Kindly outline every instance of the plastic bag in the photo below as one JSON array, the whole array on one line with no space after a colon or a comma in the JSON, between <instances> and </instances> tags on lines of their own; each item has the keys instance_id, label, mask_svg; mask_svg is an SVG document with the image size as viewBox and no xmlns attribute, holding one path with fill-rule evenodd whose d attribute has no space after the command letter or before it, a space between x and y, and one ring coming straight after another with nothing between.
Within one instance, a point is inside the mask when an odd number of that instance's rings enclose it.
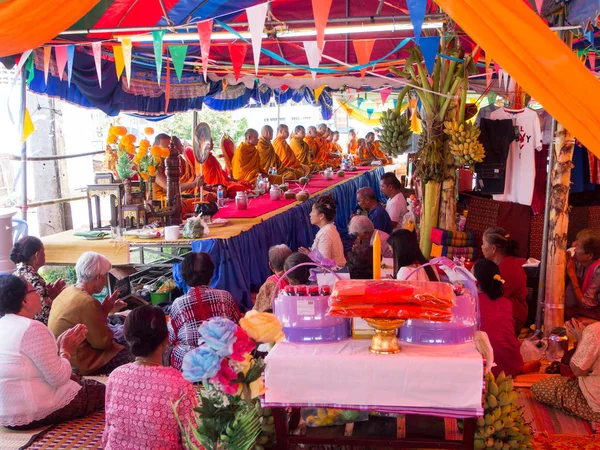
<instances>
[{"instance_id":1,"label":"plastic bag","mask_svg":"<svg viewBox=\"0 0 600 450\"><path fill-rule=\"evenodd\" d=\"M349 410L345 410L326 408L303 408L301 411L301 415L309 427L317 427L341 425L349 423L364 421L368 421L369 413L368 411Z\"/></svg>"},{"instance_id":2,"label":"plastic bag","mask_svg":"<svg viewBox=\"0 0 600 450\"><path fill-rule=\"evenodd\" d=\"M450 322L453 316L450 309L441 309L429 307L423 307L411 304L382 304L378 305L368 304L358 304L350 306L329 306L328 314L335 316L389 319L413 319L443 322Z\"/></svg>"},{"instance_id":3,"label":"plastic bag","mask_svg":"<svg viewBox=\"0 0 600 450\"><path fill-rule=\"evenodd\" d=\"M182 234L183 238L190 239L198 239L208 235L209 229L205 222L201 218L197 217L193 217L188 219L184 227Z\"/></svg>"},{"instance_id":4,"label":"plastic bag","mask_svg":"<svg viewBox=\"0 0 600 450\"><path fill-rule=\"evenodd\" d=\"M544 356L547 346L547 341L543 340L531 339L525 339L521 345L520 352L524 362L525 363L533 361L539 361Z\"/></svg>"}]
</instances>

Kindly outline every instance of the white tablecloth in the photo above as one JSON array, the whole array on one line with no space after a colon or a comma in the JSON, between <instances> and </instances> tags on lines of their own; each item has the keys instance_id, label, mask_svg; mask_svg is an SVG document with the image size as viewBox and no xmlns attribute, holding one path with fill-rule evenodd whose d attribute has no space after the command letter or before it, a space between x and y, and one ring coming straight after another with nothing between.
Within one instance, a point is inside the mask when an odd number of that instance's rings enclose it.
<instances>
[{"instance_id":1,"label":"white tablecloth","mask_svg":"<svg viewBox=\"0 0 600 450\"><path fill-rule=\"evenodd\" d=\"M365 409L445 416L470 416L480 415L482 411L483 364L481 356L472 344L430 346L401 343L402 352L395 355L377 355L369 352L370 340L348 340L334 343L311 344L281 343L276 345L266 358L265 383L267 389L263 403L268 406L327 406L354 409Z\"/></svg>"}]
</instances>

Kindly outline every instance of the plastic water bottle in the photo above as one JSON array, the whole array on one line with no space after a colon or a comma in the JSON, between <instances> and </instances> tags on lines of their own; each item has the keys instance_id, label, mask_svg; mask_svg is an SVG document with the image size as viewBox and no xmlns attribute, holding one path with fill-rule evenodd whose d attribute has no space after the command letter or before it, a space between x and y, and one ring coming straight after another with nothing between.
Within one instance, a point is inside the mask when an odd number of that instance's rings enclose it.
<instances>
[{"instance_id":1,"label":"plastic water bottle","mask_svg":"<svg viewBox=\"0 0 600 450\"><path fill-rule=\"evenodd\" d=\"M262 194L264 194L263 187L263 182L262 184L263 178L261 174L259 174L257 178L256 187L260 192Z\"/></svg>"},{"instance_id":2,"label":"plastic water bottle","mask_svg":"<svg viewBox=\"0 0 600 450\"><path fill-rule=\"evenodd\" d=\"M223 186L220 185L217 190L217 204L219 208L221 208L225 205L224 190Z\"/></svg>"}]
</instances>

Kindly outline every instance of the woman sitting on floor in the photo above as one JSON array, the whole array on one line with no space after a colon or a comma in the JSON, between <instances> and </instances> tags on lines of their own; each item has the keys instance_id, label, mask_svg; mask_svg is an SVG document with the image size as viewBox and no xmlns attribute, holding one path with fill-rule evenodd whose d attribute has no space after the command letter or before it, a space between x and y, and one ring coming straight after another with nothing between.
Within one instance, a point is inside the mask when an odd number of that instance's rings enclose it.
<instances>
[{"instance_id":1,"label":"woman sitting on floor","mask_svg":"<svg viewBox=\"0 0 600 450\"><path fill-rule=\"evenodd\" d=\"M135 362L119 367L111 373L106 388L106 423L102 441L104 450L129 448L146 449L183 449L182 438L179 426L174 414L172 405L178 402L177 411L179 420L187 426L188 421L195 422L193 409L198 405L193 384L183 378L180 372L172 368L162 366L162 355L168 344L168 331L165 314L159 307L147 305L136 308L127 316L124 326L124 335L135 358Z\"/></svg>"},{"instance_id":2,"label":"woman sitting on floor","mask_svg":"<svg viewBox=\"0 0 600 450\"><path fill-rule=\"evenodd\" d=\"M213 317L225 317L237 323L242 316L234 300L229 292L210 288L210 283L214 273L214 265L209 254L205 252L192 252L185 256L181 264L181 276L190 289L186 294L176 299L170 309L169 335L170 344L173 348L170 357L171 366L178 370L182 368L183 358L187 352L198 346L199 333L198 328L202 322Z\"/></svg>"},{"instance_id":3,"label":"woman sitting on floor","mask_svg":"<svg viewBox=\"0 0 600 450\"><path fill-rule=\"evenodd\" d=\"M394 261L394 270L397 270L396 279L401 280L406 280L411 273L420 266L429 262L422 253L415 232L404 229L400 229L393 232L389 237L387 241L388 245L392 248ZM429 266L420 269L410 277L410 280L417 281L440 281L436 268Z\"/></svg>"},{"instance_id":4,"label":"woman sitting on floor","mask_svg":"<svg viewBox=\"0 0 600 450\"><path fill-rule=\"evenodd\" d=\"M494 262L499 266L501 278L505 280L504 287L504 296L512 302L513 308L513 317L515 321L515 335L518 337L526 324L528 313L528 307L526 299L528 293L527 284L527 277L523 268L526 259L517 258L518 250L518 243L514 240L510 238L510 234L500 227L493 227L488 229L484 232L483 239L482 252L485 258Z\"/></svg>"},{"instance_id":5,"label":"woman sitting on floor","mask_svg":"<svg viewBox=\"0 0 600 450\"><path fill-rule=\"evenodd\" d=\"M478 283L478 292L481 321L481 330L487 333L494 352L494 361L497 365L491 370L496 376L503 371L507 375L515 376L522 372L523 366L523 359L520 352L520 344L514 333L514 320L512 316L512 303L503 296L503 283L498 266L492 260L482 259L475 264L473 271Z\"/></svg>"},{"instance_id":6,"label":"woman sitting on floor","mask_svg":"<svg viewBox=\"0 0 600 450\"><path fill-rule=\"evenodd\" d=\"M77 347L84 341L87 331L85 325L78 325L61 334L57 341L46 325L32 319L42 310L41 299L36 289L29 283L13 275L0 278L0 382L0 425L15 429L33 429L81 417L103 407L105 388L103 384L90 380L84 380L72 374L70 359Z\"/></svg>"},{"instance_id":7,"label":"woman sitting on floor","mask_svg":"<svg viewBox=\"0 0 600 450\"><path fill-rule=\"evenodd\" d=\"M265 282L261 287L258 293L255 304L253 309L262 312L272 312L272 296L276 286L284 272L284 266L285 260L293 253L285 243L280 245L272 246L269 250L268 254L269 260L269 267L273 273ZM287 284L284 279L279 285L279 289L283 289Z\"/></svg>"},{"instance_id":8,"label":"woman sitting on floor","mask_svg":"<svg viewBox=\"0 0 600 450\"><path fill-rule=\"evenodd\" d=\"M355 245L347 256L347 266L351 279L373 279L373 248L364 242L363 244Z\"/></svg>"},{"instance_id":9,"label":"woman sitting on floor","mask_svg":"<svg viewBox=\"0 0 600 450\"><path fill-rule=\"evenodd\" d=\"M307 285L310 283L309 279L311 266L303 266L294 270L287 275L287 280L289 284L294 286L299 285ZM311 263L313 262L308 255L298 252L291 254L286 260L284 264L284 273L296 266L305 263Z\"/></svg>"},{"instance_id":10,"label":"woman sitting on floor","mask_svg":"<svg viewBox=\"0 0 600 450\"><path fill-rule=\"evenodd\" d=\"M578 233L574 256L568 258L567 268L567 272L570 283L566 292L566 298L567 308L565 312L566 318L582 316L597 320L600 320L600 311L598 307L600 304L600 232L596 230L586 229Z\"/></svg>"},{"instance_id":11,"label":"woman sitting on floor","mask_svg":"<svg viewBox=\"0 0 600 450\"><path fill-rule=\"evenodd\" d=\"M52 302L62 291L65 287L65 280L59 279L52 283L46 284L45 280L38 273L39 269L45 265L45 253L43 243L39 238L32 236L25 236L15 243L10 255L10 259L16 264L17 268L14 274L32 284L42 298L42 311L33 318L47 325Z\"/></svg>"},{"instance_id":12,"label":"woman sitting on floor","mask_svg":"<svg viewBox=\"0 0 600 450\"><path fill-rule=\"evenodd\" d=\"M556 376L538 382L532 385L531 389L534 396L540 402L561 410L568 414L576 416L589 421L600 421L600 322L596 322L584 329L573 356L570 360L569 366L573 376Z\"/></svg>"},{"instance_id":13,"label":"woman sitting on floor","mask_svg":"<svg viewBox=\"0 0 600 450\"><path fill-rule=\"evenodd\" d=\"M108 324L108 316L124 307L125 303L119 300L119 292L115 291L112 295L106 296L102 304L92 296L102 292L107 283L111 264L104 256L94 252L85 252L78 260L75 267L77 278L77 285L67 287L54 301L50 314L48 326L56 337L79 324L84 324L87 328L88 332L84 341L72 356L71 363L82 375L103 374L108 374L117 367L133 360L131 353L123 346L114 341L114 334Z\"/></svg>"}]
</instances>

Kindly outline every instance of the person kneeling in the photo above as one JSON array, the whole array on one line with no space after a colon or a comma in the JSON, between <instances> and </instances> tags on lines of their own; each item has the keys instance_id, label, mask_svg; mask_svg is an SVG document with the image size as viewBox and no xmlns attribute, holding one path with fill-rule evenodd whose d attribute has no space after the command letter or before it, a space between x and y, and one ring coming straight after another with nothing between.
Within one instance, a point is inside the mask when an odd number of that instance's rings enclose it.
<instances>
[{"instance_id":1,"label":"person kneeling","mask_svg":"<svg viewBox=\"0 0 600 450\"><path fill-rule=\"evenodd\" d=\"M269 250L268 254L269 260L269 267L273 273L265 282L261 287L256 298L256 302L253 308L259 312L272 312L273 307L272 302L272 295L278 282L279 284L279 289L283 289L288 283L284 280L280 280L284 272L284 266L285 260L293 253L285 243L280 245L272 246Z\"/></svg>"}]
</instances>

